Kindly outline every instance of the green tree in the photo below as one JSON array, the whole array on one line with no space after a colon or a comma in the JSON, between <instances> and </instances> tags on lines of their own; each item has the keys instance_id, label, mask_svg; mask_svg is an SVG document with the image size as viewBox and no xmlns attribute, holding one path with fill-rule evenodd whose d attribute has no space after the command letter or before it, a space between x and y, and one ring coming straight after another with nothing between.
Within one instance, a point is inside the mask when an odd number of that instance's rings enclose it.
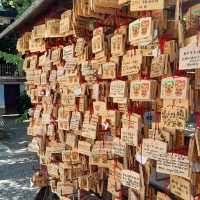
<instances>
[{"instance_id":1,"label":"green tree","mask_svg":"<svg viewBox=\"0 0 200 200\"><path fill-rule=\"evenodd\" d=\"M20 96L18 100L17 111L21 114L22 114L28 111L29 108L31 108L31 104L32 106L30 98L27 94L26 91L23 91L23 92Z\"/></svg>"},{"instance_id":2,"label":"green tree","mask_svg":"<svg viewBox=\"0 0 200 200\"><path fill-rule=\"evenodd\" d=\"M18 13L18 16L20 16L31 4L34 0L1 0L2 4L5 7L3 8L12 9L16 9Z\"/></svg>"},{"instance_id":3,"label":"green tree","mask_svg":"<svg viewBox=\"0 0 200 200\"><path fill-rule=\"evenodd\" d=\"M2 39L0 41L0 55L1 63L3 60L3 62L15 65L17 65L19 70L21 71L22 64L23 60L16 50L16 46L18 35L16 34L12 34L12 36L6 36ZM15 13L18 12L18 16L21 13L31 4L32 0L0 0L0 7L2 7L6 10L4 11L11 11ZM4 25L0 25L0 32L2 32L8 25L6 24Z\"/></svg>"},{"instance_id":4,"label":"green tree","mask_svg":"<svg viewBox=\"0 0 200 200\"><path fill-rule=\"evenodd\" d=\"M32 105L31 102L30 98L27 94L26 91L24 91L19 98L17 104L18 102L17 106L17 110L19 114L20 114L22 115L18 118L17 118L16 122L19 123L23 122L24 120L28 120L29 118L29 107L30 109Z\"/></svg>"},{"instance_id":5,"label":"green tree","mask_svg":"<svg viewBox=\"0 0 200 200\"><path fill-rule=\"evenodd\" d=\"M5 37L1 40L0 41L0 58L2 62L2 59L5 63L14 64L12 65L17 65L19 70L21 71L22 66L23 62L23 60L21 56L19 54L16 49L17 35L15 34L13 34L12 37ZM5 26L0 26L0 32L4 30L5 29L7 25L6 26L4 25Z\"/></svg>"}]
</instances>

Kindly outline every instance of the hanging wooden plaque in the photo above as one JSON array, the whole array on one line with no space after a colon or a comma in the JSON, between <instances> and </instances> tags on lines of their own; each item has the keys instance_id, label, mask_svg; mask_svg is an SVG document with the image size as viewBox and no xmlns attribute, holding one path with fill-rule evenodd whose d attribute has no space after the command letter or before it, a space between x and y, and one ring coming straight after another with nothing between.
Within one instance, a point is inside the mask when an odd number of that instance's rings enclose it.
<instances>
[{"instance_id":1,"label":"hanging wooden plaque","mask_svg":"<svg viewBox=\"0 0 200 200\"><path fill-rule=\"evenodd\" d=\"M135 80L137 81L132 81L130 85L130 99L134 100L134 101L138 100L145 101L150 101L154 99L155 99L156 94L156 90L157 84L155 80Z\"/></svg>"},{"instance_id":2,"label":"hanging wooden plaque","mask_svg":"<svg viewBox=\"0 0 200 200\"><path fill-rule=\"evenodd\" d=\"M126 152L126 145L123 141L116 137L113 139L113 152L114 154L119 156L124 157Z\"/></svg>"},{"instance_id":3,"label":"hanging wooden plaque","mask_svg":"<svg viewBox=\"0 0 200 200\"><path fill-rule=\"evenodd\" d=\"M164 5L165 1L163 0L158 0L154 1L148 0L131 0L131 4L130 9L132 11L140 11L155 10L160 10L164 9L165 3Z\"/></svg>"},{"instance_id":4,"label":"hanging wooden plaque","mask_svg":"<svg viewBox=\"0 0 200 200\"><path fill-rule=\"evenodd\" d=\"M116 77L116 64L113 62L107 62L106 64L105 62L102 66L102 79L115 79Z\"/></svg>"},{"instance_id":5,"label":"hanging wooden plaque","mask_svg":"<svg viewBox=\"0 0 200 200\"><path fill-rule=\"evenodd\" d=\"M179 66L179 69L182 70L199 69L200 67L200 47L195 44L192 44L185 47L181 48L180 49Z\"/></svg>"},{"instance_id":6,"label":"hanging wooden plaque","mask_svg":"<svg viewBox=\"0 0 200 200\"><path fill-rule=\"evenodd\" d=\"M169 106L167 107L163 107L161 110L161 122L162 126L166 127L167 128L183 129L185 128L187 116L187 112L185 108L184 107L180 107L176 106L177 107Z\"/></svg>"},{"instance_id":7,"label":"hanging wooden plaque","mask_svg":"<svg viewBox=\"0 0 200 200\"><path fill-rule=\"evenodd\" d=\"M172 193L184 200L187 200L191 199L191 183L187 180L181 177L171 175L170 178L170 189L171 193Z\"/></svg>"},{"instance_id":8,"label":"hanging wooden plaque","mask_svg":"<svg viewBox=\"0 0 200 200\"><path fill-rule=\"evenodd\" d=\"M124 37L122 34L115 34L111 39L111 52L112 56L122 56L124 53L125 48Z\"/></svg>"},{"instance_id":9,"label":"hanging wooden plaque","mask_svg":"<svg viewBox=\"0 0 200 200\"><path fill-rule=\"evenodd\" d=\"M145 17L136 20L129 24L129 42L135 46L140 45L147 45L151 43L153 39L153 33L152 29L153 25L152 18L150 17Z\"/></svg>"},{"instance_id":10,"label":"hanging wooden plaque","mask_svg":"<svg viewBox=\"0 0 200 200\"><path fill-rule=\"evenodd\" d=\"M170 77L162 79L161 86L161 98L166 99L187 99L188 95L189 87L189 81L187 77Z\"/></svg>"},{"instance_id":11,"label":"hanging wooden plaque","mask_svg":"<svg viewBox=\"0 0 200 200\"><path fill-rule=\"evenodd\" d=\"M189 161L187 156L184 156L180 154L170 153L166 153L168 154L160 154L159 158L157 161L157 166L156 170L157 172L166 174L175 175L183 177L187 179L190 179L190 169L191 165L190 161Z\"/></svg>"},{"instance_id":12,"label":"hanging wooden plaque","mask_svg":"<svg viewBox=\"0 0 200 200\"><path fill-rule=\"evenodd\" d=\"M140 54L135 54L132 52L127 52L126 55L123 56L122 64L121 69L121 74L122 76L126 76L136 74L138 74L140 70L142 62L142 55Z\"/></svg>"},{"instance_id":13,"label":"hanging wooden plaque","mask_svg":"<svg viewBox=\"0 0 200 200\"><path fill-rule=\"evenodd\" d=\"M59 37L61 36L60 31L60 19L47 19L46 22L46 37L48 38L55 37Z\"/></svg>"},{"instance_id":14,"label":"hanging wooden plaque","mask_svg":"<svg viewBox=\"0 0 200 200\"><path fill-rule=\"evenodd\" d=\"M171 198L167 195L165 193L157 192L157 199L155 200L171 200Z\"/></svg>"},{"instance_id":15,"label":"hanging wooden plaque","mask_svg":"<svg viewBox=\"0 0 200 200\"><path fill-rule=\"evenodd\" d=\"M128 170L122 170L121 181L121 183L125 186L129 187L136 190L136 191L140 191L141 185L140 178L140 174L134 171Z\"/></svg>"},{"instance_id":16,"label":"hanging wooden plaque","mask_svg":"<svg viewBox=\"0 0 200 200\"><path fill-rule=\"evenodd\" d=\"M127 127L121 129L121 137L122 141L129 145L134 146L138 146L138 141L139 137L138 134L138 130L131 128L125 128Z\"/></svg>"},{"instance_id":17,"label":"hanging wooden plaque","mask_svg":"<svg viewBox=\"0 0 200 200\"><path fill-rule=\"evenodd\" d=\"M153 58L151 66L151 70L150 77L153 78L163 76L165 73L166 75L169 70L167 69L168 65L168 55L164 54L163 54L157 57Z\"/></svg>"},{"instance_id":18,"label":"hanging wooden plaque","mask_svg":"<svg viewBox=\"0 0 200 200\"><path fill-rule=\"evenodd\" d=\"M32 38L34 39L45 38L46 34L46 24L42 24L40 25L34 26L32 33Z\"/></svg>"},{"instance_id":19,"label":"hanging wooden plaque","mask_svg":"<svg viewBox=\"0 0 200 200\"><path fill-rule=\"evenodd\" d=\"M160 140L156 140L148 138L144 138L143 140L142 149L142 154L148 158L156 160L160 159L159 158L160 154L164 154L167 153L167 143L159 141Z\"/></svg>"},{"instance_id":20,"label":"hanging wooden plaque","mask_svg":"<svg viewBox=\"0 0 200 200\"><path fill-rule=\"evenodd\" d=\"M97 53L102 51L103 49L103 36L101 35L97 35L93 37L92 42L92 52L96 54Z\"/></svg>"},{"instance_id":21,"label":"hanging wooden plaque","mask_svg":"<svg viewBox=\"0 0 200 200\"><path fill-rule=\"evenodd\" d=\"M84 155L90 156L91 154L91 144L87 142L83 141L79 141L78 144L78 152Z\"/></svg>"},{"instance_id":22,"label":"hanging wooden plaque","mask_svg":"<svg viewBox=\"0 0 200 200\"><path fill-rule=\"evenodd\" d=\"M124 81L118 80L114 80L116 81L112 81L110 85L110 94L109 96L114 98L119 97L123 98L124 97L126 96L126 90L125 92L126 86L126 82Z\"/></svg>"}]
</instances>

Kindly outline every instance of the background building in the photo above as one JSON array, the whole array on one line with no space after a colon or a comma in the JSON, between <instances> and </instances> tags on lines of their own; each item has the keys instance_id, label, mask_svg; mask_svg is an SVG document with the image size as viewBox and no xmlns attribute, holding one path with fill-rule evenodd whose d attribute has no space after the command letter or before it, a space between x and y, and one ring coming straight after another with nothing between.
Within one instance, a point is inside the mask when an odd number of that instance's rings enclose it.
<instances>
[{"instance_id":1,"label":"background building","mask_svg":"<svg viewBox=\"0 0 200 200\"><path fill-rule=\"evenodd\" d=\"M17 102L19 98L20 94L24 89L24 80L25 82L24 74L18 70L18 62L14 63L16 58L19 59L13 54L13 49L12 49L14 45L10 44L8 44L7 40L5 40L1 42L0 47L0 114L5 113L16 113L17 111ZM0 29L3 29L13 22L16 16L17 12L13 9L5 9L0 2ZM13 39L15 38L11 38L9 42ZM9 46L7 47L5 49L5 46Z\"/></svg>"}]
</instances>

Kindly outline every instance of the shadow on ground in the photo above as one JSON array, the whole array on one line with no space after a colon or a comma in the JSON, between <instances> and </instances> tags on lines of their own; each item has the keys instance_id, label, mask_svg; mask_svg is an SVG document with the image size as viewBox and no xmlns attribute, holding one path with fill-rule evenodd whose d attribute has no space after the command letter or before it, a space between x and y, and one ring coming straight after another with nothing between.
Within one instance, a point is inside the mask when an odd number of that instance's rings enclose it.
<instances>
[{"instance_id":1,"label":"shadow on ground","mask_svg":"<svg viewBox=\"0 0 200 200\"><path fill-rule=\"evenodd\" d=\"M31 139L26 134L26 124L16 124L15 118L6 118L5 121L7 125L7 130L1 131L0 129L0 200L33 200L38 190L32 187L31 188L30 179L34 171L34 169L38 168L38 160L35 154L33 154L27 151L27 146Z\"/></svg>"}]
</instances>

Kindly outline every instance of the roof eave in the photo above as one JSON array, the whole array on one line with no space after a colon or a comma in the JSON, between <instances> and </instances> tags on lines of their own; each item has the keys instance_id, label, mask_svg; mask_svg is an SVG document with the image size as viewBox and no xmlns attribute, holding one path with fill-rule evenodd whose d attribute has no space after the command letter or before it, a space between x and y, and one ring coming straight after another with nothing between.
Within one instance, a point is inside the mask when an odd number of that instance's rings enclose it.
<instances>
[{"instance_id":1,"label":"roof eave","mask_svg":"<svg viewBox=\"0 0 200 200\"><path fill-rule=\"evenodd\" d=\"M29 23L40 14L47 9L49 5L55 1L56 0L35 0L32 4L18 19L8 26L5 30L0 33L0 39L1 39L7 35L8 35L17 30L18 30L24 25Z\"/></svg>"}]
</instances>

